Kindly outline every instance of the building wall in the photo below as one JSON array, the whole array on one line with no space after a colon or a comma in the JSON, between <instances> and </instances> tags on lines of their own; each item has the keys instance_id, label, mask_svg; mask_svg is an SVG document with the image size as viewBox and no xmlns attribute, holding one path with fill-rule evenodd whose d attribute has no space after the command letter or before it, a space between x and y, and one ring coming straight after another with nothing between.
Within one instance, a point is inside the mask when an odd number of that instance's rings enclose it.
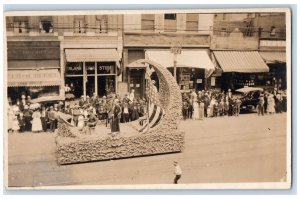
<instances>
[{"instance_id":1,"label":"building wall","mask_svg":"<svg viewBox=\"0 0 300 199\"><path fill-rule=\"evenodd\" d=\"M263 38L271 38L284 39L285 41L286 33L286 21L285 13L275 13L271 14L263 14L258 15L255 19L255 22L256 26L261 28L261 32L260 37ZM275 35L270 35L272 27L274 27L276 28Z\"/></svg>"}]
</instances>

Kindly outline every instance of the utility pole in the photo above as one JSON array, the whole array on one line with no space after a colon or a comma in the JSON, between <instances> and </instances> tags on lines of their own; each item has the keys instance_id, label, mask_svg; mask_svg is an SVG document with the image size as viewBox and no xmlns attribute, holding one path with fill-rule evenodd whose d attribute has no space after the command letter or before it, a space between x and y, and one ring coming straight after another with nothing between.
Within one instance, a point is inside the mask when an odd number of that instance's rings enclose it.
<instances>
[{"instance_id":1,"label":"utility pole","mask_svg":"<svg viewBox=\"0 0 300 199\"><path fill-rule=\"evenodd\" d=\"M173 61L174 73L173 73L176 83L177 81L177 77L176 73L177 67L177 55L180 54L181 54L181 45L179 44L175 45L172 45L171 50L172 55L173 53Z\"/></svg>"}]
</instances>

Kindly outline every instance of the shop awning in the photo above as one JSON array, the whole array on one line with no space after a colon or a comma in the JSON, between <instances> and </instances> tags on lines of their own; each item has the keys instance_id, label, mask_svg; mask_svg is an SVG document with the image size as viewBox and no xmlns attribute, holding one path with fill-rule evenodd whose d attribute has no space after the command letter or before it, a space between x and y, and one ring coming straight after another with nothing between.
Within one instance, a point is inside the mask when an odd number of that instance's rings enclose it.
<instances>
[{"instance_id":1,"label":"shop awning","mask_svg":"<svg viewBox=\"0 0 300 199\"><path fill-rule=\"evenodd\" d=\"M44 70L8 70L8 76L7 74L8 82L8 87L12 87L31 86L59 86L61 83L60 74L58 70L56 69L46 69Z\"/></svg>"},{"instance_id":2,"label":"shop awning","mask_svg":"<svg viewBox=\"0 0 300 199\"><path fill-rule=\"evenodd\" d=\"M286 53L284 52L259 52L259 53L261 56L265 61L265 62L269 64L270 63L285 63L286 61Z\"/></svg>"},{"instance_id":3,"label":"shop awning","mask_svg":"<svg viewBox=\"0 0 300 199\"><path fill-rule=\"evenodd\" d=\"M258 51L215 51L213 52L217 60L223 71L224 72L231 72L250 73L255 73L268 72L269 68L261 57Z\"/></svg>"},{"instance_id":4,"label":"shop awning","mask_svg":"<svg viewBox=\"0 0 300 199\"><path fill-rule=\"evenodd\" d=\"M66 49L65 52L66 56L66 60L69 62L97 62L95 61L102 62L107 62L111 61L115 62L119 62L120 58L116 49Z\"/></svg>"},{"instance_id":5,"label":"shop awning","mask_svg":"<svg viewBox=\"0 0 300 199\"><path fill-rule=\"evenodd\" d=\"M181 53L177 55L177 67L201 68L203 69L214 70L214 66L206 51L204 50L181 50ZM171 52L170 50L146 50L146 59L156 62L166 67L173 67L174 63L174 56Z\"/></svg>"}]
</instances>

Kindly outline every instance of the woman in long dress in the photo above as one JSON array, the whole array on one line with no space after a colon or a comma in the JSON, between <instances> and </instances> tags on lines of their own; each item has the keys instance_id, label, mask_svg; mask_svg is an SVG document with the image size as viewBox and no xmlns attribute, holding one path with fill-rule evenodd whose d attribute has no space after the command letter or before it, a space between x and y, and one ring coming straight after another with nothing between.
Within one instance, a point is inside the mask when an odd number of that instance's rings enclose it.
<instances>
[{"instance_id":1,"label":"woman in long dress","mask_svg":"<svg viewBox=\"0 0 300 199\"><path fill-rule=\"evenodd\" d=\"M85 118L81 113L78 117L78 123L77 128L78 126L79 130L82 130L85 125Z\"/></svg>"},{"instance_id":2,"label":"woman in long dress","mask_svg":"<svg viewBox=\"0 0 300 199\"><path fill-rule=\"evenodd\" d=\"M42 125L41 118L41 114L38 108L32 115L33 120L32 121L32 131L35 132L41 132L43 130Z\"/></svg>"},{"instance_id":3,"label":"woman in long dress","mask_svg":"<svg viewBox=\"0 0 300 199\"><path fill-rule=\"evenodd\" d=\"M193 111L194 109L193 114L193 120L198 120L199 118L199 105L196 99L194 99L193 102Z\"/></svg>"},{"instance_id":4,"label":"woman in long dress","mask_svg":"<svg viewBox=\"0 0 300 199\"><path fill-rule=\"evenodd\" d=\"M275 102L273 94L270 94L268 97L267 103L268 101L267 108L267 112L271 114L275 113Z\"/></svg>"},{"instance_id":5,"label":"woman in long dress","mask_svg":"<svg viewBox=\"0 0 300 199\"><path fill-rule=\"evenodd\" d=\"M121 107L119 105L119 101L120 100L116 99L112 108L112 112L111 125L111 131L112 133L116 132L114 133L119 133L120 131L120 126L119 122L120 123Z\"/></svg>"}]
</instances>

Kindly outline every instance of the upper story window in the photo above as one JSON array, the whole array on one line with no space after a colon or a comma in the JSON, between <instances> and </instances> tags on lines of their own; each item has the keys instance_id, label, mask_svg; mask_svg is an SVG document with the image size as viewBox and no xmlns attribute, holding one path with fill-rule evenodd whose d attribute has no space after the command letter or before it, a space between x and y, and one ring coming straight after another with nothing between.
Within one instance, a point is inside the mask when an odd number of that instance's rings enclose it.
<instances>
[{"instance_id":1,"label":"upper story window","mask_svg":"<svg viewBox=\"0 0 300 199\"><path fill-rule=\"evenodd\" d=\"M51 15L50 17L40 17L40 32L43 33L53 33L53 23Z\"/></svg>"},{"instance_id":2,"label":"upper story window","mask_svg":"<svg viewBox=\"0 0 300 199\"><path fill-rule=\"evenodd\" d=\"M199 15L197 14L187 14L186 17L186 30L189 31L198 31L198 27Z\"/></svg>"},{"instance_id":3,"label":"upper story window","mask_svg":"<svg viewBox=\"0 0 300 199\"><path fill-rule=\"evenodd\" d=\"M276 27L274 26L272 26L270 32L270 37L275 37L276 35Z\"/></svg>"},{"instance_id":4,"label":"upper story window","mask_svg":"<svg viewBox=\"0 0 300 199\"><path fill-rule=\"evenodd\" d=\"M74 33L86 33L86 28L85 17L83 16L74 16Z\"/></svg>"},{"instance_id":5,"label":"upper story window","mask_svg":"<svg viewBox=\"0 0 300 199\"><path fill-rule=\"evenodd\" d=\"M99 15L97 16L96 17L96 33L107 33L108 31L108 16L106 15Z\"/></svg>"},{"instance_id":6,"label":"upper story window","mask_svg":"<svg viewBox=\"0 0 300 199\"><path fill-rule=\"evenodd\" d=\"M164 19L164 30L170 32L176 32L177 28L177 18L176 14L165 14L164 17L165 21Z\"/></svg>"},{"instance_id":7,"label":"upper story window","mask_svg":"<svg viewBox=\"0 0 300 199\"><path fill-rule=\"evenodd\" d=\"M154 31L155 27L155 15L153 14L142 14L141 21L141 29L147 31Z\"/></svg>"},{"instance_id":8,"label":"upper story window","mask_svg":"<svg viewBox=\"0 0 300 199\"><path fill-rule=\"evenodd\" d=\"M28 17L14 17L14 21L13 25L14 29L14 33L22 34L23 33L28 33Z\"/></svg>"}]
</instances>

